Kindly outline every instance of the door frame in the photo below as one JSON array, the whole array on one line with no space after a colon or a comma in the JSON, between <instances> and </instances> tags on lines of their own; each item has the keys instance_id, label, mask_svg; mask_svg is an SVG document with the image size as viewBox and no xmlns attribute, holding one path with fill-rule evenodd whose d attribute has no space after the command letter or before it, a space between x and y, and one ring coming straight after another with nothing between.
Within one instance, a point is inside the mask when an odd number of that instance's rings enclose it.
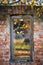
<instances>
[{"instance_id":1,"label":"door frame","mask_svg":"<svg viewBox=\"0 0 43 65\"><path fill-rule=\"evenodd\" d=\"M26 62L30 62L33 61L33 57L34 49L33 36L33 32L34 34L33 30L34 24L33 25L34 21L34 20L32 16L30 15L23 15L25 16L19 15L13 15L11 16L10 17L10 61L21 62L23 61L23 63L25 59ZM31 42L30 40L31 47L30 51L31 55L30 53L30 59L27 58L26 60L26 58L22 59L14 58L13 51L13 34L12 36L13 30L13 22L12 22L14 18L24 18L28 19L29 18L30 19L31 29L31 35L30 36L31 40L30 38Z\"/></svg>"}]
</instances>

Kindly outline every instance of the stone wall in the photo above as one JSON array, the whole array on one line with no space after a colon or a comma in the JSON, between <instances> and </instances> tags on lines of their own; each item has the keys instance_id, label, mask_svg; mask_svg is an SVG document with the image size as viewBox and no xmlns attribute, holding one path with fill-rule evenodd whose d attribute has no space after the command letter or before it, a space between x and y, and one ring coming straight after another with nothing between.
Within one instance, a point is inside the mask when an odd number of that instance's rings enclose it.
<instances>
[{"instance_id":1,"label":"stone wall","mask_svg":"<svg viewBox=\"0 0 43 65\"><path fill-rule=\"evenodd\" d=\"M7 15L5 20L1 19L3 20L0 19L0 61L8 61L10 57L10 27L9 16L8 17Z\"/></svg>"},{"instance_id":2,"label":"stone wall","mask_svg":"<svg viewBox=\"0 0 43 65\"><path fill-rule=\"evenodd\" d=\"M37 61L43 61L43 20L39 18L34 18L34 60Z\"/></svg>"}]
</instances>

